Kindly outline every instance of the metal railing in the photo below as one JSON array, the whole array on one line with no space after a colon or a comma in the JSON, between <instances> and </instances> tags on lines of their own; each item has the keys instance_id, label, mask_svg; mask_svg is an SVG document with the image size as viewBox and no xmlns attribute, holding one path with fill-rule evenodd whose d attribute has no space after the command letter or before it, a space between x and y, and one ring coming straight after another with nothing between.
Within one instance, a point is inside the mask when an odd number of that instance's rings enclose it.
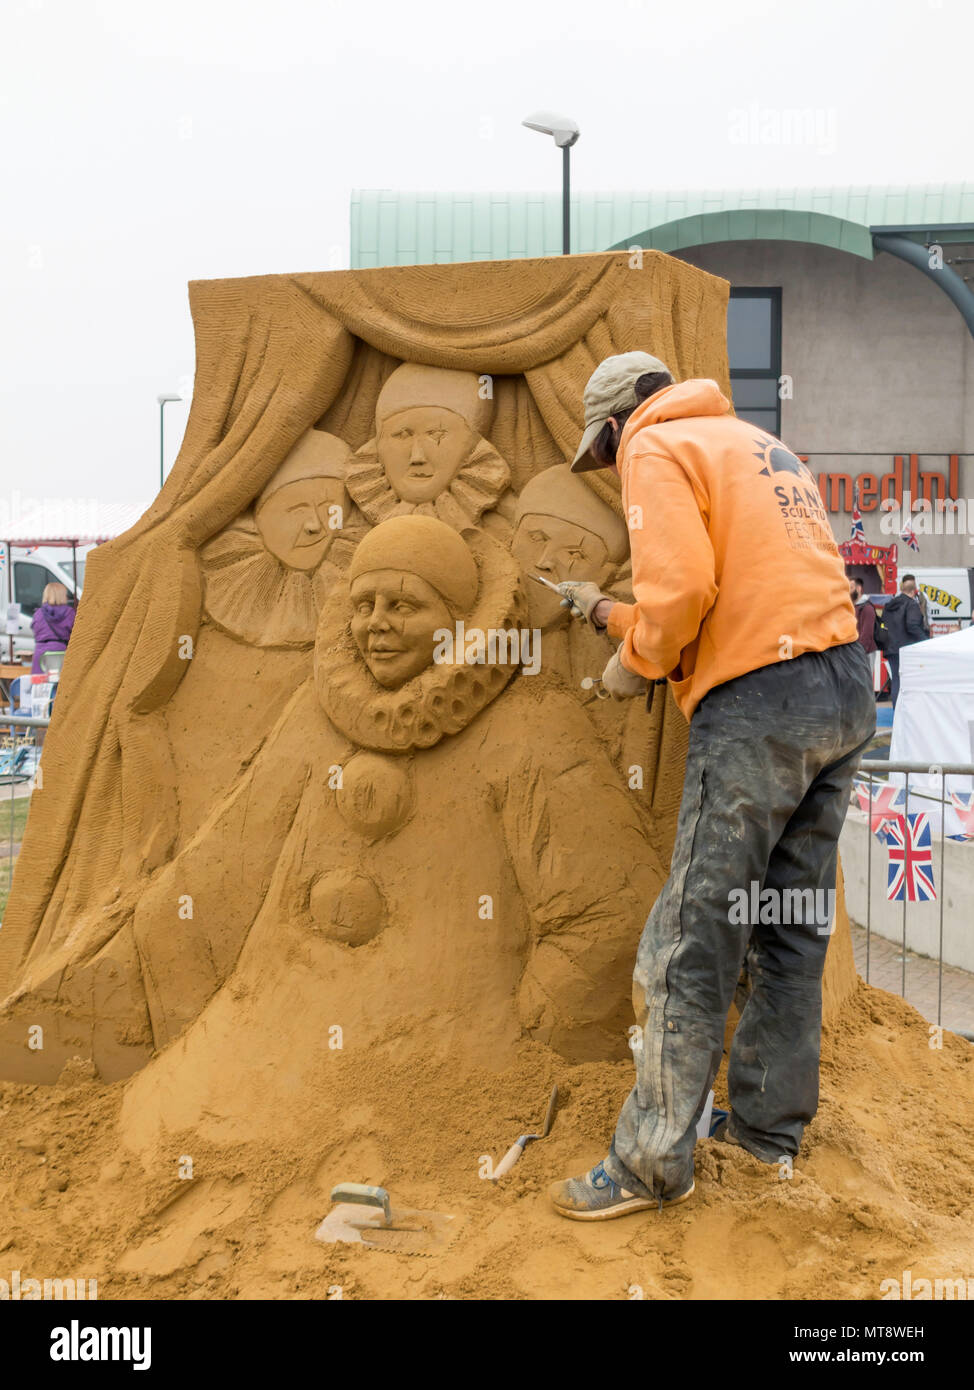
<instances>
[{"instance_id":1,"label":"metal railing","mask_svg":"<svg viewBox=\"0 0 974 1390\"><path fill-rule=\"evenodd\" d=\"M41 731L49 727L50 719L45 717L11 714L3 710L0 714L0 797L6 791L10 814L5 814L7 808L0 808L0 836L7 832L6 855L0 858L0 917L5 907L11 884L15 860L26 821L33 790L39 785L40 756L43 742Z\"/></svg>"},{"instance_id":2,"label":"metal railing","mask_svg":"<svg viewBox=\"0 0 974 1390\"><path fill-rule=\"evenodd\" d=\"M974 763L935 763L887 760L865 757L858 764L858 777L869 785L865 812L865 829L867 838L865 903L866 909L865 934L865 979L869 984L872 946L873 849L882 826L874 827L874 818L883 814L883 808L875 806L874 787L896 786L903 794L902 806L891 810L887 820L901 820L905 839L903 859L903 884L900 947L901 976L899 994L906 999L908 944L907 920L910 897L908 878L910 867L910 815L911 777L923 777L927 782L923 788L914 787L914 806L921 802L939 808L940 822L939 868L934 872L934 838L931 830L930 859L931 876L938 914L936 963L937 967L937 1026L943 1025L944 915L946 899L946 862L947 816L952 804L948 796L947 778L951 776L974 778ZM903 784L889 782L889 774L902 774ZM965 1037L974 1040L974 1032L960 1030ZM974 919L974 913L968 908L967 919ZM846 895L847 905L850 897L847 877ZM974 1004L970 1022L974 1029Z\"/></svg>"}]
</instances>

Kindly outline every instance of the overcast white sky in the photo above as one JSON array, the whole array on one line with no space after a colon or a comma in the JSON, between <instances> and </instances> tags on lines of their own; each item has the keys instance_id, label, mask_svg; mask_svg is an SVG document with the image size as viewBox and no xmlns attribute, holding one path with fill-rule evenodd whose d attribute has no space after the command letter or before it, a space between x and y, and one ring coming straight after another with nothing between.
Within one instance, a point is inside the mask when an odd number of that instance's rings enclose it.
<instances>
[{"instance_id":1,"label":"overcast white sky","mask_svg":"<svg viewBox=\"0 0 974 1390\"><path fill-rule=\"evenodd\" d=\"M970 61L974 16L970 0L563 0L411 0L166 0L3 0L0 81L2 120L2 349L0 441L3 495L149 500L158 483L158 392L190 389L195 354L185 286L189 279L347 266L349 197L352 187L522 189L560 187L559 155L550 141L519 126L530 110L545 106L574 115L583 133L572 155L576 189L919 183L966 180L971 173ZM835 137L813 145L747 144L732 137L734 115L752 103L764 111L812 107ZM167 406L167 469L174 458L188 407Z\"/></svg>"}]
</instances>

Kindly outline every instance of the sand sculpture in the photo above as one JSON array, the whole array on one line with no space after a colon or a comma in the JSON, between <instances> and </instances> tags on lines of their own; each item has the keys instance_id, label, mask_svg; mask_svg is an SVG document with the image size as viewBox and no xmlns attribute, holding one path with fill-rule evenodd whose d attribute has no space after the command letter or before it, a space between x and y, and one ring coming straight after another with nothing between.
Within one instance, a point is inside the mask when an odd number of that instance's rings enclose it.
<instances>
[{"instance_id":1,"label":"sand sculpture","mask_svg":"<svg viewBox=\"0 0 974 1390\"><path fill-rule=\"evenodd\" d=\"M625 254L253 279L191 286L198 356L193 409L180 458L157 501L133 531L94 553L0 939L0 1194L10 1268L41 1270L56 1247L63 1266L98 1274L100 1297L330 1297L336 1285L355 1297L625 1297L635 1281L650 1298L875 1296L886 1273L970 1273L970 1045L950 1036L934 1051L926 1019L857 980L841 893L824 979L823 1105L788 1183L741 1151L702 1142L694 1203L583 1245L537 1201L546 1182L592 1161L633 1081L626 1047L628 977L639 931L669 858L683 774L687 727L666 690L625 717L622 744L574 681L603 658L523 581L524 569L581 565L618 593L623 587L619 482L607 473L556 486L579 438L581 386L605 354L646 346L685 376L725 377L726 285L649 251L637 272ZM403 1202L457 1212L463 1234L439 1260L347 1254L312 1242L333 1182L385 1182ZM440 639L470 629L543 630L541 670L507 647L463 666ZM536 1127L553 1081L563 1093L555 1130L498 1185L484 1181L484 1158ZM324 534L347 488L343 526Z\"/></svg>"},{"instance_id":2,"label":"sand sculpture","mask_svg":"<svg viewBox=\"0 0 974 1390\"><path fill-rule=\"evenodd\" d=\"M327 599L319 628L314 677L302 687L235 794L143 896L131 925L140 972L126 983L134 995L144 985L154 1056L139 1093L142 1122L154 1111L165 1125L227 1126L259 1108L280 1135L307 1123L307 1105L295 1112L290 1095L303 1091L315 1113L327 1114L334 1091L334 1061L323 1041L340 1018L351 1066L420 1049L431 1067L458 1055L497 1069L509 1063L522 1037L547 1044L567 1059L625 1054L629 1007L628 942L662 874L632 802L604 754L592 746L591 728L575 700L555 692L538 699L514 661L431 661L437 631L463 621L467 631L516 627L525 609L516 566L500 546L482 533L461 537L437 520L409 517L383 522L360 546L352 562L350 590ZM633 866L627 881L607 890L605 865L621 849ZM228 854L255 815L260 817L261 847ZM173 920L172 903L191 896L194 917ZM361 1104L382 1103L374 1078L362 1083ZM195 1078L190 1094L181 1094L176 1076L187 1067ZM100 1047L100 1059L121 1055L118 1035ZM274 1074L289 1077L287 1096L266 1085ZM294 773L286 791L279 776L282 763ZM235 1047L246 1014L247 1048Z\"/></svg>"},{"instance_id":3,"label":"sand sculpture","mask_svg":"<svg viewBox=\"0 0 974 1390\"><path fill-rule=\"evenodd\" d=\"M476 787L474 802L498 806L506 777L511 798L503 833L483 828L498 868L498 981L485 991L510 1000L492 1011L495 1049L516 1035L543 1037L567 1056L606 1055L619 1043L615 1005L601 1017L592 1000L555 986L538 963L566 970L593 945L557 933L552 922L584 923L598 904L612 924L582 975L624 981L629 973L624 939L635 940L661 874L683 773L664 700L645 723L646 747L637 750L648 780L634 789L616 770L571 686L584 665L597 675L604 654L538 609L534 593L526 600L515 563L579 567L607 584L625 585L625 546L617 486L597 476L567 480L550 459L573 448L581 387L593 360L641 341L656 346L681 374L726 375L722 331L725 287L713 278L655 255L636 281L624 257L577 257L570 267L546 262L273 278L193 288L199 350L197 393L186 444L163 494L135 531L97 554L45 756L45 787L53 790L32 815L0 946L0 1072L49 1081L74 1053L92 1056L105 1077L139 1066L210 1008L273 910L302 926L323 950L379 953L408 924L415 890L404 887L438 866L448 881L455 858L423 861L433 825L471 820L452 787ZM494 622L522 624L526 602L534 603L543 646L543 680L521 662L490 660L474 688L489 693L484 709L439 688L449 664L430 662L426 644L411 670L404 652L355 652L353 620L343 639L357 549L392 534L381 526L416 520L447 527L478 565L478 594L505 593ZM618 844L631 838L636 894L620 898L611 853L579 879L549 791L574 766L558 762L567 748L599 791L593 799ZM23 1044L27 1019L47 1026L45 1047L33 1052ZM402 561L395 580L406 592L430 583ZM492 441L533 443L511 466ZM525 843L546 874L547 888L528 872ZM349 776L343 791L324 794L336 766ZM431 681L437 690L419 700L402 694ZM179 916L179 901L192 901L192 915ZM463 611L466 598L438 596Z\"/></svg>"},{"instance_id":4,"label":"sand sculpture","mask_svg":"<svg viewBox=\"0 0 974 1390\"><path fill-rule=\"evenodd\" d=\"M877 1270L950 1270L969 1253L969 1058L956 1038L934 1053L925 1019L857 981L841 898L824 978L824 1102L791 1183L779 1183L744 1153L700 1144L695 1202L651 1228L638 1221L590 1260L533 1198L547 1181L592 1160L632 1082L625 1035L631 954L671 851L687 730L667 691L624 715L622 736L576 684L603 659L522 577L583 563L608 588L624 593L619 482L605 473L557 487L579 434L581 389L594 363L609 352L648 345L684 376L725 376L725 285L651 252L639 273L620 255L260 279L192 286L198 353L196 392L183 452L161 495L134 531L94 553L0 940L0 1183L11 1268L43 1267L46 1249L100 1275L102 1296L322 1296L349 1282L354 1296L623 1296L635 1278L651 1297L876 1295ZM312 1247L332 1183L348 1178L387 1183L403 1201L457 1212L464 1233L442 1260L361 1259ZM541 670L507 647L462 665L441 640L460 625L542 633ZM534 1127L553 1080L563 1093L555 1131L498 1186L482 1181L484 1159ZM900 1124L904 1096L935 1144L915 1146ZM172 1176L185 1155L194 1163L192 1182ZM322 530L345 500L342 528Z\"/></svg>"}]
</instances>

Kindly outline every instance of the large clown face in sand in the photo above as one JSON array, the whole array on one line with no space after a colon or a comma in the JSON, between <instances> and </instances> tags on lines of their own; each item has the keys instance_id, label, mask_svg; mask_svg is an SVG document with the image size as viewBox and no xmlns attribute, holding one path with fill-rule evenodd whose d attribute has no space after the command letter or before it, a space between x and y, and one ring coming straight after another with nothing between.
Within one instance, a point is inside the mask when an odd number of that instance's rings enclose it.
<instances>
[{"instance_id":1,"label":"large clown face in sand","mask_svg":"<svg viewBox=\"0 0 974 1390\"><path fill-rule=\"evenodd\" d=\"M274 492L256 511L257 526L266 549L289 568L305 571L315 570L326 555L334 538L341 533L341 522L347 503L344 482L336 478L314 477L290 483Z\"/></svg>"},{"instance_id":2,"label":"large clown face in sand","mask_svg":"<svg viewBox=\"0 0 974 1390\"><path fill-rule=\"evenodd\" d=\"M417 406L397 413L382 421L377 438L378 459L395 494L403 501L415 504L432 501L451 484L458 470L472 451L477 439L464 419L452 410L433 406Z\"/></svg>"},{"instance_id":3,"label":"large clown face in sand","mask_svg":"<svg viewBox=\"0 0 974 1390\"><path fill-rule=\"evenodd\" d=\"M448 526L433 518L410 516L387 521L368 534L357 548L349 572L352 635L360 655L377 682L386 689L396 689L432 664L438 633L451 629L456 618L470 613L479 585L477 565L466 542Z\"/></svg>"},{"instance_id":4,"label":"large clown face in sand","mask_svg":"<svg viewBox=\"0 0 974 1390\"><path fill-rule=\"evenodd\" d=\"M360 575L350 586L352 605L351 631L362 656L378 683L386 688L396 688L422 671L432 662L437 630L451 627L452 616L445 600L431 585L417 575L398 570L381 570Z\"/></svg>"}]
</instances>

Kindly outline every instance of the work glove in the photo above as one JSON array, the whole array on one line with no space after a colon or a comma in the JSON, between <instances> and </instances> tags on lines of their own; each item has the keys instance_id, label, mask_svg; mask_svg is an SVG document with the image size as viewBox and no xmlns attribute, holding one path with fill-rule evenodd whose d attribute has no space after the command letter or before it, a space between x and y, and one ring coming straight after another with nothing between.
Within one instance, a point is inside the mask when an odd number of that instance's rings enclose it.
<instances>
[{"instance_id":1,"label":"work glove","mask_svg":"<svg viewBox=\"0 0 974 1390\"><path fill-rule=\"evenodd\" d=\"M614 700L622 700L646 695L648 683L646 678L630 671L622 664L618 649L609 660L603 671L601 679L603 687Z\"/></svg>"},{"instance_id":2,"label":"work glove","mask_svg":"<svg viewBox=\"0 0 974 1390\"><path fill-rule=\"evenodd\" d=\"M561 606L568 608L572 617L583 618L596 632L605 633L605 625L596 621L595 610L602 599L612 603L616 602L610 596L603 594L596 584L590 581L561 581L557 587L563 595Z\"/></svg>"}]
</instances>

